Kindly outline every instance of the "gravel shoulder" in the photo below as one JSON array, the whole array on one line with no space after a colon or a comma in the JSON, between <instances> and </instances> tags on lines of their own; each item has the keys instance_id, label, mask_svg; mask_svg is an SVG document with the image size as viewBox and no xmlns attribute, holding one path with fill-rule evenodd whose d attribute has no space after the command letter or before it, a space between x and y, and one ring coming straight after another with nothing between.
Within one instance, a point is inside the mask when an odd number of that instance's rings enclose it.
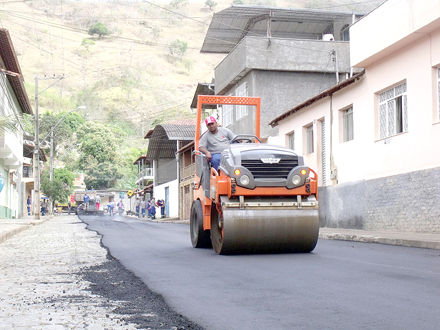
<instances>
[{"instance_id":1,"label":"gravel shoulder","mask_svg":"<svg viewBox=\"0 0 440 330\"><path fill-rule=\"evenodd\" d=\"M2 294L0 298L0 329L158 329L203 329L170 308L161 296L151 291L142 281L127 270L117 260L112 257L101 243L101 236L87 229L85 224L75 216L62 215L28 229L0 244L0 290Z\"/></svg>"}]
</instances>

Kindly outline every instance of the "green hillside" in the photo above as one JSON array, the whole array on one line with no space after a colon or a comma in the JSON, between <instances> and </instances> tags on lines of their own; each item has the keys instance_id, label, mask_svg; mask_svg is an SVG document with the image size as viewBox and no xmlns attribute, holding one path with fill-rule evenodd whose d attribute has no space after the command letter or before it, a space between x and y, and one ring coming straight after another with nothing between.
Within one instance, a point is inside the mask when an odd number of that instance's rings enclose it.
<instances>
[{"instance_id":1,"label":"green hillside","mask_svg":"<svg viewBox=\"0 0 440 330\"><path fill-rule=\"evenodd\" d=\"M79 136L73 131L65 138L58 132L56 137L59 147L55 151L55 159L63 158L63 163L75 171L82 171L90 177L98 165L106 168L107 174L94 174L96 181L100 175L113 182L119 181L120 186L133 187L136 174L132 162L147 148L143 137L152 126L180 118L194 118L189 107L198 82L212 82L215 66L224 58L225 54L201 54L200 50L214 12L231 6L232 0L172 0L114 1L13 0L0 2L0 20L2 28L9 30L24 76L26 88L33 107L35 95L35 78L64 76L58 83L56 79L38 80L39 112L42 116L40 133L44 136L61 115L82 105L87 108L77 112L88 124L84 126L91 136L113 136L117 157L109 164L104 166L96 153L82 154L87 150L85 140L77 154L70 152L65 156L67 150L87 136ZM296 8L311 8L336 11L348 11L367 12L384 0L357 1L353 0L299 0L295 1L279 0L233 0L234 4L247 4ZM28 119L28 127L32 127L32 119Z\"/></svg>"},{"instance_id":2,"label":"green hillside","mask_svg":"<svg viewBox=\"0 0 440 330\"><path fill-rule=\"evenodd\" d=\"M167 121L177 116L190 117L189 106L197 82L210 82L214 74L214 68L225 55L201 54L200 49L213 13L204 1L180 0L131 2L113 1L106 2L49 0L44 1L19 1L3 2L0 7L1 26L9 30L23 71L29 96L33 100L35 75L42 76L64 75L65 78L40 95L40 109L53 111L70 110L79 105L87 105L87 119L105 122L126 121L142 135L154 123ZM368 10L381 1L329 0L273 1L235 1L235 3L256 4L295 8L319 8L331 10ZM89 28L95 23L102 23L110 33L101 37L87 34ZM217 11L229 7L233 1L218 0L213 10ZM39 82L39 91L50 85L53 81ZM187 47L183 54L178 46L171 49L173 42Z\"/></svg>"}]
</instances>

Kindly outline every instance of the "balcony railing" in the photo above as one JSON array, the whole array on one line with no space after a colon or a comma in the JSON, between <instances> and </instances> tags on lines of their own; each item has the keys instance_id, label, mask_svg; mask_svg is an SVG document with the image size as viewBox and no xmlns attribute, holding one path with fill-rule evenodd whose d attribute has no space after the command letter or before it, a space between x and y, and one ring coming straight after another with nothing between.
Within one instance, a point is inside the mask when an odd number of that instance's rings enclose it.
<instances>
[{"instance_id":1,"label":"balcony railing","mask_svg":"<svg viewBox=\"0 0 440 330\"><path fill-rule=\"evenodd\" d=\"M194 175L195 169L195 163L191 164L190 165L180 169L180 179L183 180L188 178Z\"/></svg>"},{"instance_id":2,"label":"balcony railing","mask_svg":"<svg viewBox=\"0 0 440 330\"><path fill-rule=\"evenodd\" d=\"M143 169L140 173L139 171L138 176L139 179L147 177L149 178L153 178L153 168L147 168Z\"/></svg>"}]
</instances>

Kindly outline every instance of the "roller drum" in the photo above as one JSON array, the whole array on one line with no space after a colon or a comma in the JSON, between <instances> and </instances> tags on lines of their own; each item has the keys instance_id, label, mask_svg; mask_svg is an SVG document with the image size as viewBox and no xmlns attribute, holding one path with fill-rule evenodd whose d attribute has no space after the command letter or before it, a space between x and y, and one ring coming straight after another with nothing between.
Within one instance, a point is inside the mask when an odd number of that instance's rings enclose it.
<instances>
[{"instance_id":1,"label":"roller drum","mask_svg":"<svg viewBox=\"0 0 440 330\"><path fill-rule=\"evenodd\" d=\"M223 211L223 222L219 227L223 226L223 232L218 227L216 234L222 236L219 243L218 235L215 248L217 253L222 254L255 253L311 252L315 247L317 242L319 231L319 224L318 209L244 209L228 208Z\"/></svg>"}]
</instances>

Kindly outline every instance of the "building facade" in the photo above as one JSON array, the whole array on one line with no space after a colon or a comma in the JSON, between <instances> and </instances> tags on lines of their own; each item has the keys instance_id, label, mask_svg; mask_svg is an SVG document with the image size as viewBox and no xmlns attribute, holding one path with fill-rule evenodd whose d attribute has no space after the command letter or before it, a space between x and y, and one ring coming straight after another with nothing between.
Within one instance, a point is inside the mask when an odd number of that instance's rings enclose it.
<instances>
[{"instance_id":1,"label":"building facade","mask_svg":"<svg viewBox=\"0 0 440 330\"><path fill-rule=\"evenodd\" d=\"M149 131L145 137L149 142L146 159L153 163L153 171L154 175L153 184L153 196L156 201L162 198L165 202L165 209L166 217L173 218L179 218L180 200L179 201L180 179L180 163L176 152L186 144L194 140L195 132L194 120L187 120L183 119L167 124L158 125Z\"/></svg>"},{"instance_id":2,"label":"building facade","mask_svg":"<svg viewBox=\"0 0 440 330\"><path fill-rule=\"evenodd\" d=\"M279 126L280 137L284 144L305 155L307 165L318 170L320 189L319 194L321 226L378 230L389 230L423 232L440 232L440 148L436 142L440 137L440 3L435 0L389 0L356 23L350 29L351 42L350 49L352 66L366 71L354 76L344 83L334 86L275 118L270 124Z\"/></svg>"},{"instance_id":3,"label":"building facade","mask_svg":"<svg viewBox=\"0 0 440 330\"><path fill-rule=\"evenodd\" d=\"M0 29L0 116L5 118L5 122L10 122L9 128L3 127L0 131L0 218L16 218L22 216L23 212L23 206L26 202L26 185L22 183L23 171L23 129L20 123L20 118L23 113L33 114L33 113L24 85L24 81L21 70L8 30L4 29Z\"/></svg>"},{"instance_id":4,"label":"building facade","mask_svg":"<svg viewBox=\"0 0 440 330\"><path fill-rule=\"evenodd\" d=\"M317 94L338 82L347 78L353 73L350 64L348 27L359 18L362 14L313 10L305 10L239 5L234 6L215 14L209 28L201 52L228 53L215 69L215 95L261 97L261 138L263 142L274 142L278 133L278 128L269 126L269 121L297 104ZM247 123L255 120L255 113L246 106L223 106L218 118L222 125L238 133L250 133Z\"/></svg>"}]
</instances>

